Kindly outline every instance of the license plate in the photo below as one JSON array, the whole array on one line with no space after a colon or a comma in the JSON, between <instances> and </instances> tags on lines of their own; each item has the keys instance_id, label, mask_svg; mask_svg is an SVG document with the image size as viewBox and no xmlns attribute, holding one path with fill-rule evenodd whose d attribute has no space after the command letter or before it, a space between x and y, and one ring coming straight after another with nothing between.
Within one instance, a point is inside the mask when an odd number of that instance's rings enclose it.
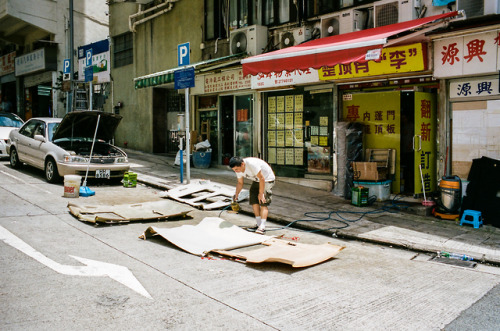
<instances>
[{"instance_id":1,"label":"license plate","mask_svg":"<svg viewBox=\"0 0 500 331\"><path fill-rule=\"evenodd\" d=\"M96 170L95 177L96 178L104 178L109 179L110 177L110 170L108 169L106 170Z\"/></svg>"}]
</instances>

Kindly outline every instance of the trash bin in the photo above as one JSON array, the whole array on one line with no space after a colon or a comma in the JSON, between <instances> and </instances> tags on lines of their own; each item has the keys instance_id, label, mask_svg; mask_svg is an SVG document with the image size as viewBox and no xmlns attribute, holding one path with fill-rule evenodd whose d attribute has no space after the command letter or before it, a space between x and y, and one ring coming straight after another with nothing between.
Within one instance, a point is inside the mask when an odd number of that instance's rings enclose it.
<instances>
[{"instance_id":1,"label":"trash bin","mask_svg":"<svg viewBox=\"0 0 500 331\"><path fill-rule=\"evenodd\" d=\"M194 167L199 168L208 168L210 167L211 159L211 151L199 152L194 151L192 155L193 157L193 163Z\"/></svg>"}]
</instances>

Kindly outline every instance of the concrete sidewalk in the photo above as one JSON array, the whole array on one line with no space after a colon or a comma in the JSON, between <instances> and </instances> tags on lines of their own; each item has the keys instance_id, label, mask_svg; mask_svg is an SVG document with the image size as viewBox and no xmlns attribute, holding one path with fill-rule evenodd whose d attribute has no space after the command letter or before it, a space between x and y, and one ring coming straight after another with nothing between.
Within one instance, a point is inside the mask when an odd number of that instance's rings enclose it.
<instances>
[{"instance_id":1,"label":"concrete sidewalk","mask_svg":"<svg viewBox=\"0 0 500 331\"><path fill-rule=\"evenodd\" d=\"M475 230L471 225L460 226L458 221L441 220L431 216L425 216L425 211L420 202L409 198L402 200L391 200L384 203L378 202L368 207L357 207L352 205L350 201L326 191L290 183L278 177L273 190L273 201L270 207L269 220L284 226L345 238L361 240L404 248L417 251L434 253L442 251L465 254L480 262L500 264L500 229L487 224ZM180 166L175 166L173 157L127 150L131 166L131 170L138 173L138 181L147 185L167 190L180 185ZM227 167L214 167L203 169L191 167L191 180L200 179L207 179L214 182L235 186L237 181L234 172ZM240 204L244 213L253 214L251 206L246 201ZM268 226L267 233L271 235L273 227ZM245 188L249 188L249 183L245 181Z\"/></svg>"}]
</instances>

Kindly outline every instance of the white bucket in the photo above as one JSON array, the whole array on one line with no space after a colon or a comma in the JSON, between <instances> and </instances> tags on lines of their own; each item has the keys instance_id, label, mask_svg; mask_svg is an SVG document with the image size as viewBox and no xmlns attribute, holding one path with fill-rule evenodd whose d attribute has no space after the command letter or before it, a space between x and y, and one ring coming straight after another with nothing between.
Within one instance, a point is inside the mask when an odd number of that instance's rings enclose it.
<instances>
[{"instance_id":1,"label":"white bucket","mask_svg":"<svg viewBox=\"0 0 500 331\"><path fill-rule=\"evenodd\" d=\"M64 178L64 197L71 198L78 198L79 196L79 192L81 180L82 177L78 175L65 175Z\"/></svg>"}]
</instances>

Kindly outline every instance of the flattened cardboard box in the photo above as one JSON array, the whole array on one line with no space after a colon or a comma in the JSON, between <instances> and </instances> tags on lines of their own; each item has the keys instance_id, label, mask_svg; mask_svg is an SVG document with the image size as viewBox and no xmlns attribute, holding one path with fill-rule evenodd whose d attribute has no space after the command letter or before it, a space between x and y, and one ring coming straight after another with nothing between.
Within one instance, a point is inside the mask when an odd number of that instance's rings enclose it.
<instances>
[{"instance_id":1,"label":"flattened cardboard box","mask_svg":"<svg viewBox=\"0 0 500 331\"><path fill-rule=\"evenodd\" d=\"M377 162L353 162L353 168L354 180L356 181L360 180L379 181L385 180L387 176L387 168L377 168Z\"/></svg>"}]
</instances>

